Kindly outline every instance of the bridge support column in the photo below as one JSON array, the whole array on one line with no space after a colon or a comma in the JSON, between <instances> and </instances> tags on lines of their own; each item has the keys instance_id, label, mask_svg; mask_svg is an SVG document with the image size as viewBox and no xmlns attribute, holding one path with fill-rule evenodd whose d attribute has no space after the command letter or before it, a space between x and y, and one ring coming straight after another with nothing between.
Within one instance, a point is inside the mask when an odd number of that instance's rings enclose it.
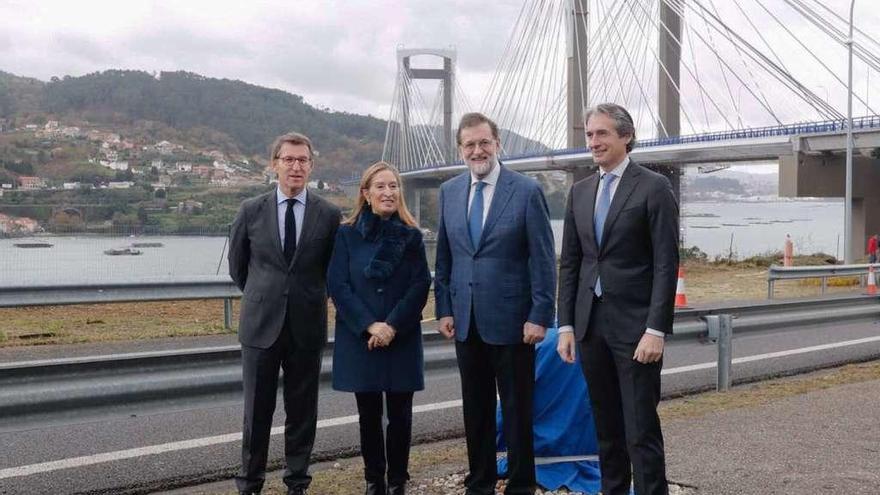
<instances>
[{"instance_id":1,"label":"bridge support column","mask_svg":"<svg viewBox=\"0 0 880 495\"><path fill-rule=\"evenodd\" d=\"M779 197L805 197L842 198L845 194L845 158L839 155L800 153L779 158ZM849 249L853 259L860 260L865 257L865 248L867 237L880 232L880 173L880 160L857 155L853 161L853 191L852 244ZM840 257L844 258L844 253L840 253Z\"/></svg>"},{"instance_id":2,"label":"bridge support column","mask_svg":"<svg viewBox=\"0 0 880 495\"><path fill-rule=\"evenodd\" d=\"M583 118L584 109L589 103L589 86L588 75L589 71L588 56L588 24L589 16L587 0L570 0L572 10L571 15L570 36L568 40L568 84L568 115L567 148L586 148L584 123Z\"/></svg>"},{"instance_id":3,"label":"bridge support column","mask_svg":"<svg viewBox=\"0 0 880 495\"><path fill-rule=\"evenodd\" d=\"M421 225L421 205L422 189L416 187L412 195L413 199L411 211L414 216L417 223Z\"/></svg>"},{"instance_id":4,"label":"bridge support column","mask_svg":"<svg viewBox=\"0 0 880 495\"><path fill-rule=\"evenodd\" d=\"M409 179L404 178L404 191L406 203L409 209L419 226L432 229L435 229L437 222L437 199L440 185L443 181L439 179L427 179L421 178L417 179L413 178Z\"/></svg>"},{"instance_id":5,"label":"bridge support column","mask_svg":"<svg viewBox=\"0 0 880 495\"><path fill-rule=\"evenodd\" d=\"M674 0L670 2L660 2L660 17L659 44L658 48L660 64L658 78L658 138L680 136L680 65L682 32L680 12L683 8L679 1ZM680 181L681 169L676 166L663 165L650 167L654 170L664 175L669 179L676 197L680 201ZM676 4L674 9L670 4Z\"/></svg>"}]
</instances>

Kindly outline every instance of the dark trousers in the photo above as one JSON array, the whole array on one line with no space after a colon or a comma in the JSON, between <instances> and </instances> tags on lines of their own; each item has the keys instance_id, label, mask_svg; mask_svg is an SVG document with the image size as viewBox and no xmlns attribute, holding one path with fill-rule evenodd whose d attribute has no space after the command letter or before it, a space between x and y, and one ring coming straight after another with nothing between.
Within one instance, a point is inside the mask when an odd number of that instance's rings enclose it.
<instances>
[{"instance_id":1,"label":"dark trousers","mask_svg":"<svg viewBox=\"0 0 880 495\"><path fill-rule=\"evenodd\" d=\"M242 467L236 478L236 485L240 491L260 491L264 482L272 420L276 404L279 375L279 369L283 369L283 395L285 414L284 446L286 465L283 480L288 487L307 487L311 480L307 469L315 439L317 416L318 389L322 349L298 349L292 340L286 324L277 341L267 349L242 346L244 410L242 449Z\"/></svg>"},{"instance_id":2,"label":"dark trousers","mask_svg":"<svg viewBox=\"0 0 880 495\"><path fill-rule=\"evenodd\" d=\"M483 342L473 322L466 342L456 342L456 351L461 380L464 422L468 455L469 473L465 480L466 495L494 495L497 478L496 451L496 384L502 407L504 436L508 449L508 482L504 494L533 494L536 487L533 442L533 402L535 363L534 346L525 344L493 345Z\"/></svg>"},{"instance_id":3,"label":"dark trousers","mask_svg":"<svg viewBox=\"0 0 880 495\"><path fill-rule=\"evenodd\" d=\"M588 384L598 438L603 495L629 495L630 481L634 484L635 495L667 495L668 487L665 472L664 444L657 409L660 398L660 373L663 363L642 364L632 359L637 343L621 343L614 334L613 311L606 303L596 300L593 305L588 331L580 346L582 368Z\"/></svg>"},{"instance_id":4,"label":"dark trousers","mask_svg":"<svg viewBox=\"0 0 880 495\"><path fill-rule=\"evenodd\" d=\"M361 392L355 394L358 407L361 449L364 465L364 473L366 481L384 485L387 471L387 480L389 485L403 485L409 479L408 466L412 426L412 408L413 392L384 392L388 424L383 436L383 392Z\"/></svg>"}]
</instances>

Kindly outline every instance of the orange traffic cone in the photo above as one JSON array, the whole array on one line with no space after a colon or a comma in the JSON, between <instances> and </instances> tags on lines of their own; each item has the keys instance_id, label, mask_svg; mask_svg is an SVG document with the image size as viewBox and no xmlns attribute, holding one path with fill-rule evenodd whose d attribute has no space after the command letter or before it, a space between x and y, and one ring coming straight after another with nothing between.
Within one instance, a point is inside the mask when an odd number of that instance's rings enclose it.
<instances>
[{"instance_id":1,"label":"orange traffic cone","mask_svg":"<svg viewBox=\"0 0 880 495\"><path fill-rule=\"evenodd\" d=\"M867 286L866 295L877 295L877 289L876 284L874 267L869 265L867 281Z\"/></svg>"},{"instance_id":2,"label":"orange traffic cone","mask_svg":"<svg viewBox=\"0 0 880 495\"><path fill-rule=\"evenodd\" d=\"M686 293L685 288L684 271L683 267L679 267L678 274L677 284L674 304L675 308L685 308L688 306Z\"/></svg>"}]
</instances>

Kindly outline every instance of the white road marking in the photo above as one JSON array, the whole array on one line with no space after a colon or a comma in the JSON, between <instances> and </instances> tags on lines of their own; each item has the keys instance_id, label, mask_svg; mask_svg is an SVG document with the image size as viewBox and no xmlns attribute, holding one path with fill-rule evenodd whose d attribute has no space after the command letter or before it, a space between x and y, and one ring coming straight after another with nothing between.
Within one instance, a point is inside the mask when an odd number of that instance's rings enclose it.
<instances>
[{"instance_id":1,"label":"white road marking","mask_svg":"<svg viewBox=\"0 0 880 495\"><path fill-rule=\"evenodd\" d=\"M0 469L0 480L104 463L220 444L240 441L241 433L227 434L137 448L116 451L9 468ZM880 336L864 338L744 357L734 359L733 363L738 364L789 356L876 342L880 342ZM443 402L413 406L413 413L419 413L461 407L462 400L453 400ZM358 415L347 416L318 420L317 429L358 423ZM717 363L709 362L666 369L662 370L663 375L677 374L706 369L716 368ZM272 428L271 435L283 434L284 426Z\"/></svg>"},{"instance_id":2,"label":"white road marking","mask_svg":"<svg viewBox=\"0 0 880 495\"><path fill-rule=\"evenodd\" d=\"M732 364L738 364L790 356L808 353L876 342L880 342L880 336L869 337L813 346L788 350L742 357L733 359ZM711 369L717 367L717 362L702 363L672 368L662 370L660 374L665 375L677 374L706 369Z\"/></svg>"},{"instance_id":3,"label":"white road marking","mask_svg":"<svg viewBox=\"0 0 880 495\"><path fill-rule=\"evenodd\" d=\"M64 469L80 467L183 450L205 447L220 444L237 442L241 440L241 433L227 434L169 443L65 459L11 468L0 469L0 480L49 472ZM459 407L463 404L461 400L453 400L444 402L413 406L413 413L420 413ZM358 415L350 415L341 417L324 419L317 422L317 429L358 423ZM283 433L285 427L279 426L271 429L271 435L278 435Z\"/></svg>"}]
</instances>

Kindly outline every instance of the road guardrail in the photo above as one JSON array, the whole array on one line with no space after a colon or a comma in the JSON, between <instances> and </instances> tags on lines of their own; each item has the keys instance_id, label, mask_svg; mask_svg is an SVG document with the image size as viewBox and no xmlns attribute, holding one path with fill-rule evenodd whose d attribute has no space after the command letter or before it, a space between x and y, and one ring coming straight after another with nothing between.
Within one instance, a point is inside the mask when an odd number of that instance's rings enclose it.
<instances>
[{"instance_id":1,"label":"road guardrail","mask_svg":"<svg viewBox=\"0 0 880 495\"><path fill-rule=\"evenodd\" d=\"M828 265L806 266L787 266L771 265L768 269L767 279L768 287L768 299L773 299L774 295L775 282L779 280L792 280L814 278L821 278L821 294L825 295L827 288L827 282L828 278L836 277L857 276L861 277L860 283L864 287L869 267L873 267L875 271L880 270L880 264L854 264L852 265Z\"/></svg>"},{"instance_id":2,"label":"road guardrail","mask_svg":"<svg viewBox=\"0 0 880 495\"><path fill-rule=\"evenodd\" d=\"M217 347L8 363L0 364L0 422L35 414L59 413L72 414L84 409L159 400L163 401L211 399L221 394L241 391L240 346ZM722 305L676 311L673 340L697 340L718 345L718 355L716 389L729 389L732 379L732 334L752 331L789 329L818 324L880 317L880 297L849 296L839 298L796 301L774 301L757 304ZM454 346L434 331L431 324L425 332L425 369L454 369L456 362ZM326 347L322 367L322 380L329 380L332 366L332 339Z\"/></svg>"}]
</instances>

